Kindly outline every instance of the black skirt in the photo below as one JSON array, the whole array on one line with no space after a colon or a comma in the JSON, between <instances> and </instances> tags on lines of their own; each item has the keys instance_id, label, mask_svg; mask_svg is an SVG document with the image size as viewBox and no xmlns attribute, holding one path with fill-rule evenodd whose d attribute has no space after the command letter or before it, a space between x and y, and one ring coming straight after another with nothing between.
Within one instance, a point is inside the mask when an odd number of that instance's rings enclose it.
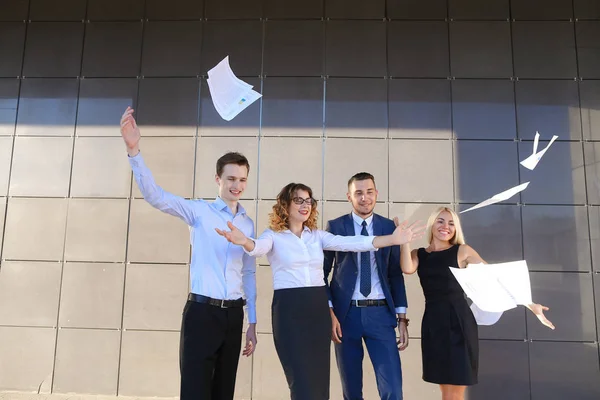
<instances>
[{"instance_id":1,"label":"black skirt","mask_svg":"<svg viewBox=\"0 0 600 400\"><path fill-rule=\"evenodd\" d=\"M327 295L325 286L320 287L306 287L275 290L272 305L272 314L273 336L276 350L284 371L290 390L290 399L295 400L329 400L330 365L331 321Z\"/></svg>"},{"instance_id":2,"label":"black skirt","mask_svg":"<svg viewBox=\"0 0 600 400\"><path fill-rule=\"evenodd\" d=\"M450 300L427 303L422 323L422 336L421 343L422 347L423 379L429 383L459 385L473 385L478 383L478 328L474 317L465 299L459 298Z\"/></svg>"}]
</instances>

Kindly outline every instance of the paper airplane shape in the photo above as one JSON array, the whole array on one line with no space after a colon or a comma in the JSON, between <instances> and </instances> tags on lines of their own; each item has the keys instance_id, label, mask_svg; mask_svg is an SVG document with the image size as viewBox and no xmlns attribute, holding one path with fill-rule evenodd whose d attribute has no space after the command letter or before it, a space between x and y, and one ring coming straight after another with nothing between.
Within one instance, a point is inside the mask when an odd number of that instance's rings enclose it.
<instances>
[{"instance_id":1,"label":"paper airplane shape","mask_svg":"<svg viewBox=\"0 0 600 400\"><path fill-rule=\"evenodd\" d=\"M531 155L519 163L528 169L532 171L536 167L540 160L553 143L559 136L554 135L551 140L546 147L542 150L538 152L537 150L539 142L539 138L540 136L538 132L536 132L533 145L533 151Z\"/></svg>"}]
</instances>

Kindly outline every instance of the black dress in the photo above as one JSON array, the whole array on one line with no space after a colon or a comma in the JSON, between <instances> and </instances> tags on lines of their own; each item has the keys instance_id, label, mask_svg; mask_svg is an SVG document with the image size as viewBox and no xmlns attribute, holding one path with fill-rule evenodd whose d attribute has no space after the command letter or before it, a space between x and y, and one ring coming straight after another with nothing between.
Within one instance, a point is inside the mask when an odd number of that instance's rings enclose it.
<instances>
[{"instance_id":1,"label":"black dress","mask_svg":"<svg viewBox=\"0 0 600 400\"><path fill-rule=\"evenodd\" d=\"M459 267L457 259L459 244L448 249L429 253L423 248L418 249L418 272L426 303L422 324L422 348L423 380L437 384L472 385L477 383L478 365L478 328L463 291L448 267Z\"/></svg>"}]
</instances>

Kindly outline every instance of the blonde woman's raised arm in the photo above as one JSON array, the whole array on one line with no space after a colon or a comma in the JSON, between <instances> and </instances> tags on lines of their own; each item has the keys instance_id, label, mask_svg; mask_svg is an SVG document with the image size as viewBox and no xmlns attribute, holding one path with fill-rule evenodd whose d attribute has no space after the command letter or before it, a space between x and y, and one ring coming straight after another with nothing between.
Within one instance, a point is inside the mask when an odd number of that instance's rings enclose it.
<instances>
[{"instance_id":1,"label":"blonde woman's raised arm","mask_svg":"<svg viewBox=\"0 0 600 400\"><path fill-rule=\"evenodd\" d=\"M410 244L403 244L400 249L400 266L403 273L408 274L413 274L417 269L419 263L417 253L417 249L411 251Z\"/></svg>"}]
</instances>

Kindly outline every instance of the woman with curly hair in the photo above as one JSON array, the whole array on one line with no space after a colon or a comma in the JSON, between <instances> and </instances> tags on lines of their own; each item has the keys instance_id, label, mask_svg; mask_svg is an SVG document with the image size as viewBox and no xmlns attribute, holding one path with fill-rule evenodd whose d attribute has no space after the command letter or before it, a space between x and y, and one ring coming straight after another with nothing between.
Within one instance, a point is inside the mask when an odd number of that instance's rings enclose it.
<instances>
[{"instance_id":1,"label":"woman with curly hair","mask_svg":"<svg viewBox=\"0 0 600 400\"><path fill-rule=\"evenodd\" d=\"M310 187L299 183L290 183L282 189L270 215L270 227L257 239L248 238L232 224L228 224L231 232L216 231L232 243L242 246L250 256L267 256L272 269L274 293L272 308L272 321L275 346L287 380L292 400L329 400L331 321L323 270L324 250L362 252L395 245L402 245L420 237L423 233L424 227L400 225L390 236L337 236L317 228L317 202Z\"/></svg>"}]
</instances>

